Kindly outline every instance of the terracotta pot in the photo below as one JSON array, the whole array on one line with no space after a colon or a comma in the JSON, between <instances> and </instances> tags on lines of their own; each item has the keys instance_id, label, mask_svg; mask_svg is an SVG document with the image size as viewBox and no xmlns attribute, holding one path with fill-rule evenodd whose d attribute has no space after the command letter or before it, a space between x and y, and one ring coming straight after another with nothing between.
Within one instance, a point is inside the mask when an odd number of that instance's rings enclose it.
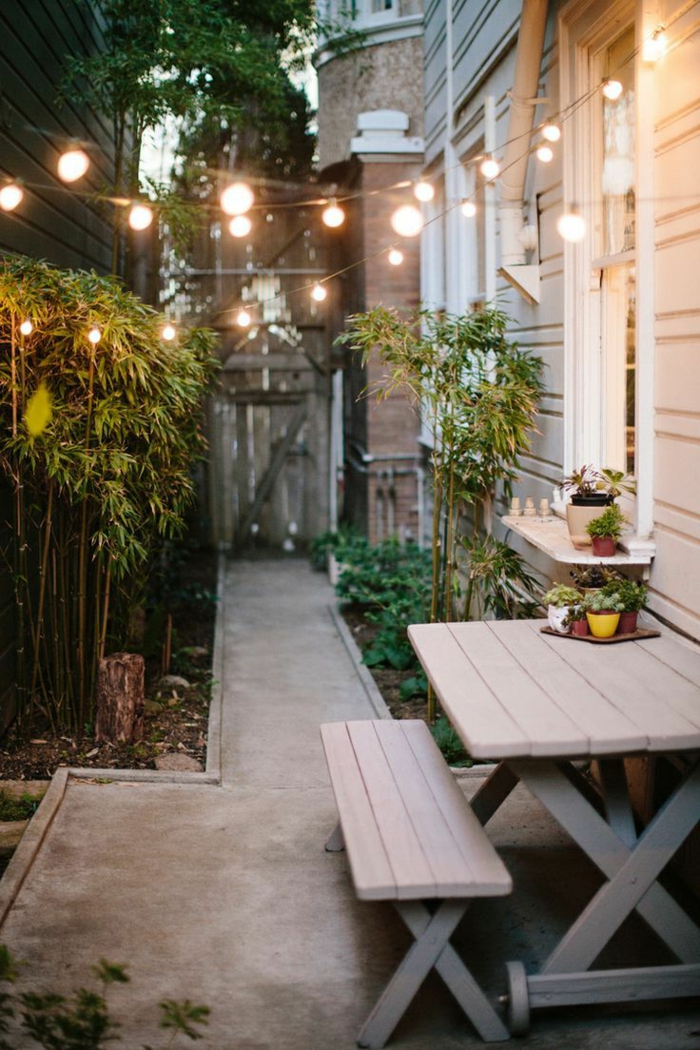
<instances>
[{"instance_id":1,"label":"terracotta pot","mask_svg":"<svg viewBox=\"0 0 700 1050\"><path fill-rule=\"evenodd\" d=\"M598 613L592 612L587 612L586 615L589 628L592 635L598 638L607 638L611 637L615 634L618 627L621 613L606 610Z\"/></svg>"},{"instance_id":2,"label":"terracotta pot","mask_svg":"<svg viewBox=\"0 0 700 1050\"><path fill-rule=\"evenodd\" d=\"M634 633L637 629L638 615L638 611L628 611L620 613L620 620L617 631L618 634L629 634Z\"/></svg>"},{"instance_id":3,"label":"terracotta pot","mask_svg":"<svg viewBox=\"0 0 700 1050\"><path fill-rule=\"evenodd\" d=\"M617 543L611 536L604 536L602 537L592 537L592 546L593 554L599 557L609 557L615 554Z\"/></svg>"},{"instance_id":4,"label":"terracotta pot","mask_svg":"<svg viewBox=\"0 0 700 1050\"><path fill-rule=\"evenodd\" d=\"M587 619L585 620L573 621L571 625L571 633L577 636L584 637L588 635L589 631Z\"/></svg>"}]
</instances>

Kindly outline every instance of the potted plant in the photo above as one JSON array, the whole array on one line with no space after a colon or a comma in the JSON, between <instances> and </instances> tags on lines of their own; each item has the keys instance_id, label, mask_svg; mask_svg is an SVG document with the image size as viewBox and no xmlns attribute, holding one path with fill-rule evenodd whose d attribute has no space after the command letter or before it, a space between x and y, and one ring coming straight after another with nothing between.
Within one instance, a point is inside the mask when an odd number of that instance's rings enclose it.
<instances>
[{"instance_id":1,"label":"potted plant","mask_svg":"<svg viewBox=\"0 0 700 1050\"><path fill-rule=\"evenodd\" d=\"M570 574L575 586L585 594L600 589L612 581L623 579L623 574L614 566L608 566L601 564L592 564L590 565L580 565L571 570Z\"/></svg>"},{"instance_id":2,"label":"potted plant","mask_svg":"<svg viewBox=\"0 0 700 1050\"><path fill-rule=\"evenodd\" d=\"M633 580L624 579L608 586L615 590L623 604L618 629L618 634L633 634L637 629L638 614L644 606L646 600L648 588L644 583Z\"/></svg>"},{"instance_id":3,"label":"potted plant","mask_svg":"<svg viewBox=\"0 0 700 1050\"><path fill-rule=\"evenodd\" d=\"M543 603L547 606L548 622L550 627L558 633L564 634L569 633L569 627L565 622L571 606L581 602L583 594L577 589L565 584L557 584L545 593Z\"/></svg>"},{"instance_id":4,"label":"potted plant","mask_svg":"<svg viewBox=\"0 0 700 1050\"><path fill-rule=\"evenodd\" d=\"M564 621L564 625L570 627L571 633L577 636L584 637L589 633L588 621L586 616L587 606L587 601L584 595L580 599L569 607Z\"/></svg>"},{"instance_id":5,"label":"potted plant","mask_svg":"<svg viewBox=\"0 0 700 1050\"><path fill-rule=\"evenodd\" d=\"M616 591L608 591L604 588L586 598L586 617L591 634L598 638L608 638L613 636L617 631L623 606L623 602Z\"/></svg>"},{"instance_id":6,"label":"potted plant","mask_svg":"<svg viewBox=\"0 0 700 1050\"><path fill-rule=\"evenodd\" d=\"M632 477L624 472L605 467L600 469L599 479L608 495L614 500L624 492L631 494L636 494L636 482Z\"/></svg>"},{"instance_id":7,"label":"potted plant","mask_svg":"<svg viewBox=\"0 0 700 1050\"><path fill-rule=\"evenodd\" d=\"M593 518L586 526L586 530L592 541L594 555L601 557L609 557L614 555L617 544L627 520L617 504L611 504L598 516Z\"/></svg>"},{"instance_id":8,"label":"potted plant","mask_svg":"<svg viewBox=\"0 0 700 1050\"><path fill-rule=\"evenodd\" d=\"M588 549L591 545L591 540L586 531L587 523L599 514L599 508L609 506L623 492L634 493L636 489L634 479L622 471L607 467L597 469L588 463L575 469L561 480L560 487L569 497L570 501L566 507L567 523L572 544L578 549Z\"/></svg>"}]
</instances>

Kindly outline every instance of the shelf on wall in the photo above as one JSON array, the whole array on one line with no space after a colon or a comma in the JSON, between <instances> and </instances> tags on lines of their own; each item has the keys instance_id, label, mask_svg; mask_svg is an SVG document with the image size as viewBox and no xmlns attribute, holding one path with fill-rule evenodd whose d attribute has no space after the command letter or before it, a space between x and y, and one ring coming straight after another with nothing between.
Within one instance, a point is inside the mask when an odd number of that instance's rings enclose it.
<instances>
[{"instance_id":1,"label":"shelf on wall","mask_svg":"<svg viewBox=\"0 0 700 1050\"><path fill-rule=\"evenodd\" d=\"M570 539L566 522L559 517L541 518L504 516L500 519L505 528L515 533L545 553L556 562L581 565L590 564L605 564L625 566L649 566L655 554L655 547L652 541L639 541L635 535L622 536L621 544L623 549L618 549L615 555L602 558L589 551L581 550L574 547Z\"/></svg>"}]
</instances>

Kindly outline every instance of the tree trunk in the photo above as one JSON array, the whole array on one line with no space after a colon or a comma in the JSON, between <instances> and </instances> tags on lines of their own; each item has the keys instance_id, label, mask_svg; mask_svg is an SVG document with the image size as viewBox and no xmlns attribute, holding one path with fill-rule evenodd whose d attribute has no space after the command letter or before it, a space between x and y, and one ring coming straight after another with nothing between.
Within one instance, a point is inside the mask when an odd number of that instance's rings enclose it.
<instances>
[{"instance_id":1,"label":"tree trunk","mask_svg":"<svg viewBox=\"0 0 700 1050\"><path fill-rule=\"evenodd\" d=\"M98 665L95 736L97 741L120 742L135 742L142 739L145 698L145 664L142 656L128 653L114 653L100 660Z\"/></svg>"}]
</instances>

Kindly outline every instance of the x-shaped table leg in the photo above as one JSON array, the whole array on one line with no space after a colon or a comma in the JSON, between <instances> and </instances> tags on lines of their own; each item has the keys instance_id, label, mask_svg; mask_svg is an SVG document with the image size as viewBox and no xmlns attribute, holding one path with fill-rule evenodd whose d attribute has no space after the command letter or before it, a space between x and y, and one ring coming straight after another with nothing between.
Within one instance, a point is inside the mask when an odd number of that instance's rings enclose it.
<instances>
[{"instance_id":1,"label":"x-shaped table leg","mask_svg":"<svg viewBox=\"0 0 700 1050\"><path fill-rule=\"evenodd\" d=\"M374 1048L383 1047L429 972L435 967L484 1041L491 1042L508 1040L509 1033L467 968L449 943L450 938L468 908L470 900L450 899L442 902L433 914L421 901L393 902L416 940L407 953L364 1025L358 1039L359 1046Z\"/></svg>"},{"instance_id":2,"label":"x-shaped table leg","mask_svg":"<svg viewBox=\"0 0 700 1050\"><path fill-rule=\"evenodd\" d=\"M700 810L700 762L691 771L634 844L629 845L630 833L619 813L613 818L620 835L587 802L575 785L575 776L567 766L547 761L518 760L507 763L513 773L527 785L608 879L543 966L541 974L586 971L629 913L635 908L683 963L700 962L700 930L667 892L655 880L697 823Z\"/></svg>"}]
</instances>

